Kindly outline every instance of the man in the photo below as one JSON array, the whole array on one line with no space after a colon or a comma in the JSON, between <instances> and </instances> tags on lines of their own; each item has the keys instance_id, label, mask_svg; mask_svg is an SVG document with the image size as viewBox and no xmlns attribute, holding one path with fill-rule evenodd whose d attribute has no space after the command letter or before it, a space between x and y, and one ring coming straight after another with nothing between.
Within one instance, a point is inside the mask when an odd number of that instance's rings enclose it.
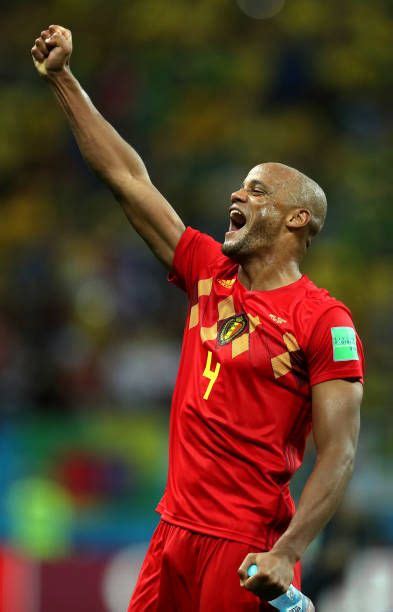
<instances>
[{"instance_id":1,"label":"man","mask_svg":"<svg viewBox=\"0 0 393 612\"><path fill-rule=\"evenodd\" d=\"M311 241L323 226L326 212L326 196L316 183L291 167L273 163L260 164L250 171L241 187L231 195L230 226L222 246L207 236L185 226L171 206L155 188L140 157L100 115L69 70L72 47L71 32L59 26L51 26L37 38L31 52L37 69L50 85L71 126L84 158L120 201L131 224L170 271L169 279L188 293L189 305L178 377L171 410L168 484L158 509L162 516L142 568L128 611L255 610L270 609L266 602L286 591L291 582L300 589L300 557L336 510L352 471L358 434L363 372L362 349L347 308L300 273L299 264ZM306 438L312 426L317 452L317 461L302 493L296 513L289 491L289 480L302 461ZM257 575L248 579L247 568L252 564L259 566Z\"/></svg>"}]
</instances>

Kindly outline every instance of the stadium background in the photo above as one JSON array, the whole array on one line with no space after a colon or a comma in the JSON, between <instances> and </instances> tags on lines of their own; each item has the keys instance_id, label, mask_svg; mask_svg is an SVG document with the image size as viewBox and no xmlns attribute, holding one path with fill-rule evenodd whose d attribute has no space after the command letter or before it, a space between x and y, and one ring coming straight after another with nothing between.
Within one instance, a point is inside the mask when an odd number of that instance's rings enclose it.
<instances>
[{"instance_id":1,"label":"stadium background","mask_svg":"<svg viewBox=\"0 0 393 612\"><path fill-rule=\"evenodd\" d=\"M44 3L15 0L2 10L1 31L0 193L1 197L0 250L0 541L0 612L123 612L143 550L157 519L153 509L165 484L167 428L171 392L176 373L185 304L182 294L165 282L165 273L130 227L108 191L88 172L48 88L35 74L29 51L41 29L54 22L72 28L74 38L73 71L104 115L142 155L156 184L187 222L221 239L226 228L229 197L251 166L264 160L285 162L304 171L325 187L330 207L324 233L313 245L303 270L350 306L367 352L367 380L361 440L355 476L337 516L305 556L303 589L314 597L320 610L393 610L391 586L393 523L391 396L393 327L392 306L392 82L392 2L358 0L319 2L312 0L202 0L119 0L113 5L102 0L50 0ZM297 495L314 458L311 445L293 490Z\"/></svg>"}]
</instances>

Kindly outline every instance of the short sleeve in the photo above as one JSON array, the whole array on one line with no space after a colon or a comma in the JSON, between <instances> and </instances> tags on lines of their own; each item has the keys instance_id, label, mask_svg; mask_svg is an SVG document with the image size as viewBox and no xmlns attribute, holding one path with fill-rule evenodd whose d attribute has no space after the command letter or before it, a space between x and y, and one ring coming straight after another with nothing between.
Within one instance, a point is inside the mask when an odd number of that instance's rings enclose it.
<instances>
[{"instance_id":1,"label":"short sleeve","mask_svg":"<svg viewBox=\"0 0 393 612\"><path fill-rule=\"evenodd\" d=\"M308 364L310 381L311 385L336 379L356 379L363 383L364 373L364 356L362 344L356 331L351 317L348 310L342 305L338 305L330 308L320 316L310 330L310 335L307 345L306 353Z\"/></svg>"},{"instance_id":2,"label":"short sleeve","mask_svg":"<svg viewBox=\"0 0 393 612\"><path fill-rule=\"evenodd\" d=\"M208 267L222 256L221 249L221 245L211 237L188 226L183 233L176 248L172 268L168 275L168 281L186 291L190 294L195 284L207 271Z\"/></svg>"}]
</instances>

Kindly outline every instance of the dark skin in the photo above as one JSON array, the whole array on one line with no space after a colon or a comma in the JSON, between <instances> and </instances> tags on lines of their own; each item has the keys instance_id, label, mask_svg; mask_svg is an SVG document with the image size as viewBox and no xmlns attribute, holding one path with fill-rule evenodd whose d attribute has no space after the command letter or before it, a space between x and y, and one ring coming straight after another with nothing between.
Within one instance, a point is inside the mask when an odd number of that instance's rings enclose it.
<instances>
[{"instance_id":1,"label":"dark skin","mask_svg":"<svg viewBox=\"0 0 393 612\"><path fill-rule=\"evenodd\" d=\"M305 249L306 229L312 215L307 208L293 206L290 188L299 180L295 171L282 165L265 163L251 169L244 182L242 188L234 192L231 197L232 206L242 211L246 218L246 225L236 232L226 232L223 248L224 253L238 261L240 265L238 274L240 282L251 290L269 290L294 282L301 277L299 264Z\"/></svg>"},{"instance_id":2,"label":"dark skin","mask_svg":"<svg viewBox=\"0 0 393 612\"><path fill-rule=\"evenodd\" d=\"M60 26L50 26L37 38L31 51L36 68L50 85L70 124L82 154L89 165L109 187L122 206L129 221L167 268L171 268L176 247L186 227L172 207L153 185L143 162L134 149L124 141L97 111L70 71L69 62L72 50L71 32ZM293 568L308 546L333 515L341 501L353 468L359 430L359 410L362 397L362 385L357 382L334 380L312 387L313 434L317 452L317 461L303 491L295 514L289 526L269 552L248 554L239 568L240 584L265 600L269 600L286 591L293 578ZM301 173L280 164L269 163L257 166L250 171L241 188L232 194L231 204L245 220L243 227L227 232L222 250L239 263L238 280L250 290L269 290L294 282L301 276L299 266L309 240L309 228L318 208L313 205L313 194ZM258 565L258 575L247 578L247 568L254 563ZM312 194L302 202L298 194ZM325 204L319 198L319 210Z\"/></svg>"},{"instance_id":3,"label":"dark skin","mask_svg":"<svg viewBox=\"0 0 393 612\"><path fill-rule=\"evenodd\" d=\"M312 387L312 411L313 433L317 454L317 459L313 470L304 488L295 514L288 528L268 553L250 554L245 558L239 569L241 585L269 600L286 591L293 578L293 569L295 564L302 556L307 547L324 527L336 510L341 501L353 469L360 423L360 414L359 409L362 397L362 385L358 382L353 383L343 380L333 380ZM258 574L251 578L247 578L247 568L253 563L257 563L259 570Z\"/></svg>"}]
</instances>

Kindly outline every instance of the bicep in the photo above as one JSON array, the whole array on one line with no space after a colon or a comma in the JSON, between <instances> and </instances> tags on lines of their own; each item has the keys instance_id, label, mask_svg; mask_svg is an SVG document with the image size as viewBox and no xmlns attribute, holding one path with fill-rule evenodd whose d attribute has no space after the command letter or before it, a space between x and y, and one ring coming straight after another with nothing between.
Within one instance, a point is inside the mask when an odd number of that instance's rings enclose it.
<instances>
[{"instance_id":1,"label":"bicep","mask_svg":"<svg viewBox=\"0 0 393 612\"><path fill-rule=\"evenodd\" d=\"M362 383L336 379L314 385L312 389L312 409L313 435L318 455L328 449L351 456L355 454L360 426L360 408L363 392Z\"/></svg>"},{"instance_id":2,"label":"bicep","mask_svg":"<svg viewBox=\"0 0 393 612\"><path fill-rule=\"evenodd\" d=\"M117 178L116 183L118 185L115 195L121 204L128 219L134 228L146 242L153 252L164 264L167 268L171 268L176 247L185 229L184 224L174 209L148 178L134 178L128 174Z\"/></svg>"}]
</instances>

